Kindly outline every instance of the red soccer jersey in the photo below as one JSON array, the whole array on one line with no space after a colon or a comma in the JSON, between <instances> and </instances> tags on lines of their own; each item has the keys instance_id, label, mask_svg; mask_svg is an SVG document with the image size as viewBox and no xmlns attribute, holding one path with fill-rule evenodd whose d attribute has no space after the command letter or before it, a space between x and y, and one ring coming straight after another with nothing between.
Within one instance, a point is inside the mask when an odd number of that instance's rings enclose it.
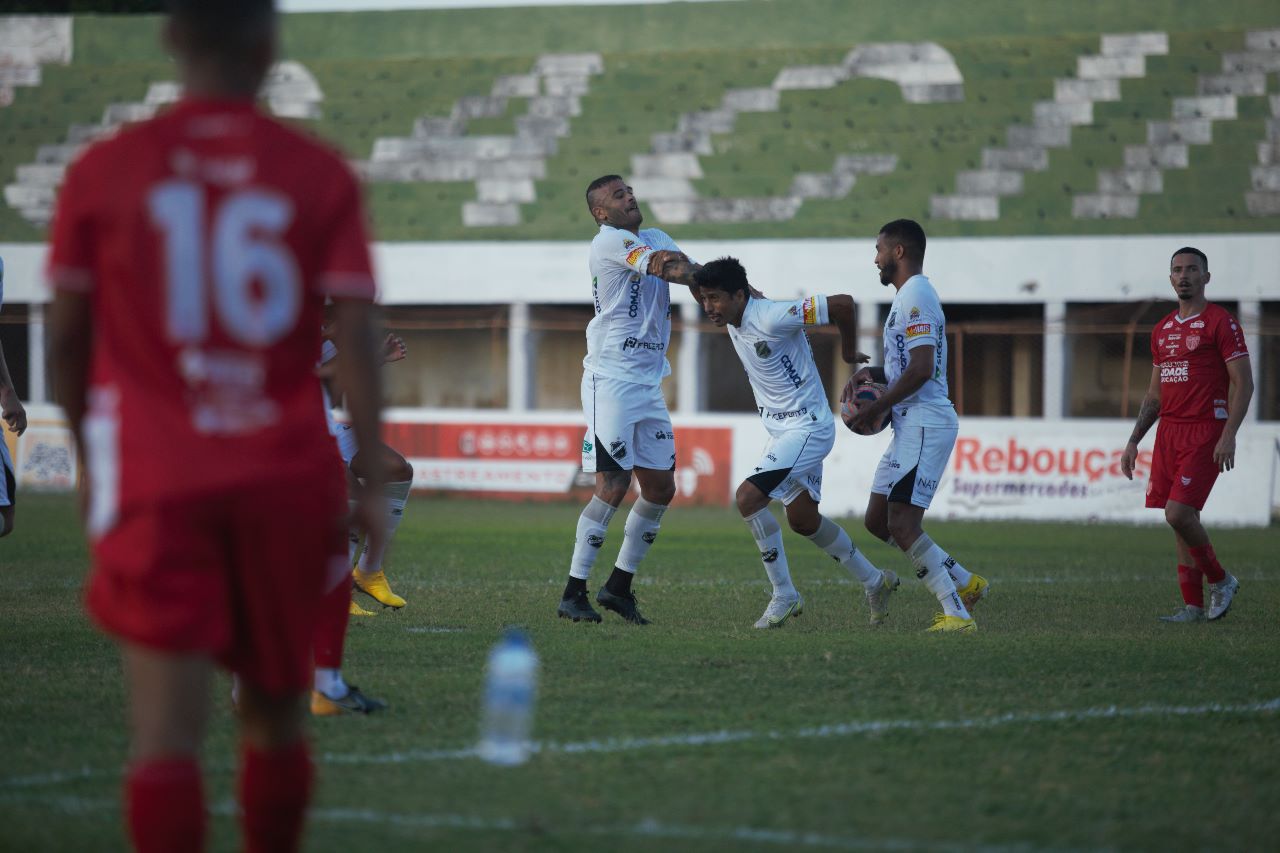
<instances>
[{"instance_id":1,"label":"red soccer jersey","mask_svg":"<svg viewBox=\"0 0 1280 853\"><path fill-rule=\"evenodd\" d=\"M114 504L201 494L289 476L337 460L327 428L315 366L320 350L321 313L325 295L372 300L375 294L358 182L341 158L317 142L259 112L251 102L190 99L89 149L68 170L54 219L48 272L51 287L86 293L91 299L93 337L84 436L91 478L114 493Z\"/></svg>"},{"instance_id":2,"label":"red soccer jersey","mask_svg":"<svg viewBox=\"0 0 1280 853\"><path fill-rule=\"evenodd\" d=\"M1160 373L1161 420L1181 423L1226 420L1229 377L1225 363L1249 356L1242 329L1228 311L1208 302L1202 312L1180 320L1176 310L1155 326L1151 339L1153 362Z\"/></svg>"}]
</instances>

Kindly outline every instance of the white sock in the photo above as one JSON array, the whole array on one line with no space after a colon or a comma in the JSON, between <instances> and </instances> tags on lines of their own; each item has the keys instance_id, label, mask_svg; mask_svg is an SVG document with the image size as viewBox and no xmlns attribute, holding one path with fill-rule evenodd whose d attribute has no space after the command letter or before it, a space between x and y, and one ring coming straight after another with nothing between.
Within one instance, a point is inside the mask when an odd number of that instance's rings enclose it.
<instances>
[{"instance_id":1,"label":"white sock","mask_svg":"<svg viewBox=\"0 0 1280 853\"><path fill-rule=\"evenodd\" d=\"M332 668L321 668L317 667L314 672L314 689L330 699L335 700L341 699L347 695L349 688L343 679L340 669Z\"/></svg>"},{"instance_id":2,"label":"white sock","mask_svg":"<svg viewBox=\"0 0 1280 853\"><path fill-rule=\"evenodd\" d=\"M773 586L774 596L793 598L798 594L792 583L787 560L783 546L781 527L766 507L755 514L744 519L750 529L761 554L761 558L767 574Z\"/></svg>"},{"instance_id":3,"label":"white sock","mask_svg":"<svg viewBox=\"0 0 1280 853\"><path fill-rule=\"evenodd\" d=\"M634 574L658 534L661 519L667 508L663 505L649 502L642 497L637 499L626 519L624 531L624 539L616 563L617 568Z\"/></svg>"},{"instance_id":4,"label":"white sock","mask_svg":"<svg viewBox=\"0 0 1280 853\"><path fill-rule=\"evenodd\" d=\"M882 582L883 574L858 550L845 530L822 515L819 529L809 537L817 546L847 569L853 577L860 581L868 589L874 589Z\"/></svg>"},{"instance_id":5,"label":"white sock","mask_svg":"<svg viewBox=\"0 0 1280 853\"><path fill-rule=\"evenodd\" d=\"M603 543L608 525L617 509L594 495L579 517L575 537L575 546L571 560L570 577L587 580Z\"/></svg>"},{"instance_id":6,"label":"white sock","mask_svg":"<svg viewBox=\"0 0 1280 853\"><path fill-rule=\"evenodd\" d=\"M973 575L952 557L948 556L944 562L944 566L950 574L957 589L961 588L968 584Z\"/></svg>"},{"instance_id":7,"label":"white sock","mask_svg":"<svg viewBox=\"0 0 1280 853\"><path fill-rule=\"evenodd\" d=\"M359 569L362 573L371 574L381 570L386 551L400 524L412 483L408 480L386 484L384 491L387 509L385 524L385 534L381 547L375 550L366 548L361 557Z\"/></svg>"},{"instance_id":8,"label":"white sock","mask_svg":"<svg viewBox=\"0 0 1280 853\"><path fill-rule=\"evenodd\" d=\"M928 589L933 592L942 606L945 614L962 618L971 617L958 595L955 584L947 570L946 561L950 559L949 555L934 543L926 534L922 534L908 550L908 555L917 569L917 577L923 580Z\"/></svg>"}]
</instances>

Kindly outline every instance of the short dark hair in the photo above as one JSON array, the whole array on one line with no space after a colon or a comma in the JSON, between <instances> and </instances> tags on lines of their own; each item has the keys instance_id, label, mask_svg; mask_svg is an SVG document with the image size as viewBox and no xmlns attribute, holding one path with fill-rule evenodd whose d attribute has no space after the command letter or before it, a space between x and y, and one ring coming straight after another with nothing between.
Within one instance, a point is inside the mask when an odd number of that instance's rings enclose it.
<instances>
[{"instance_id":1,"label":"short dark hair","mask_svg":"<svg viewBox=\"0 0 1280 853\"><path fill-rule=\"evenodd\" d=\"M886 224L881 228L879 233L884 235L887 241L901 245L908 257L920 263L924 261L926 246L926 237L923 229L918 222L910 219L897 219Z\"/></svg>"},{"instance_id":2,"label":"short dark hair","mask_svg":"<svg viewBox=\"0 0 1280 853\"><path fill-rule=\"evenodd\" d=\"M213 2L206 0L166 0L166 7L173 21L181 26L191 47L203 53L225 54L238 52L250 46L275 24L276 12L276 0L220 0Z\"/></svg>"},{"instance_id":3,"label":"short dark hair","mask_svg":"<svg viewBox=\"0 0 1280 853\"><path fill-rule=\"evenodd\" d=\"M589 210L593 207L592 198L594 192L599 189L607 185L616 181L625 181L620 175L614 174L609 174L597 178L588 185L585 195Z\"/></svg>"},{"instance_id":4,"label":"short dark hair","mask_svg":"<svg viewBox=\"0 0 1280 853\"><path fill-rule=\"evenodd\" d=\"M745 270L738 259L727 256L715 260L703 266L694 273L694 284L700 287L724 291L730 294L738 292L749 292L749 284Z\"/></svg>"},{"instance_id":5,"label":"short dark hair","mask_svg":"<svg viewBox=\"0 0 1280 853\"><path fill-rule=\"evenodd\" d=\"M1193 254L1199 257L1204 271L1208 271L1208 263L1207 256L1200 250L1193 247L1185 246L1175 251L1170 258L1170 264L1172 267L1172 261L1177 255L1186 253Z\"/></svg>"}]
</instances>

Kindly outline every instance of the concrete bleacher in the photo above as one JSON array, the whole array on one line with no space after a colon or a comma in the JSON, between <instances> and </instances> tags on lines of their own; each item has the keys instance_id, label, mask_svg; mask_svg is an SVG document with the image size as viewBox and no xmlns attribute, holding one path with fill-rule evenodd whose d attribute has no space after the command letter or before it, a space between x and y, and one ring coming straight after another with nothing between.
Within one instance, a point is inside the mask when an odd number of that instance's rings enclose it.
<instances>
[{"instance_id":1,"label":"concrete bleacher","mask_svg":"<svg viewBox=\"0 0 1280 853\"><path fill-rule=\"evenodd\" d=\"M1164 170L1190 168L1189 146L1212 145L1214 122L1238 120L1238 98L1262 95L1266 86L1266 72L1280 70L1280 54L1270 42L1271 31L1245 34L1246 51L1223 52L1221 73L1198 75L1195 94L1173 97L1170 119L1147 121L1147 144L1125 146L1123 167L1116 169L1099 169L1097 193L1076 195L1072 214L1077 218L1135 218L1140 215L1141 196L1162 193L1164 189ZM1254 191L1270 191L1265 176L1255 174ZM1265 208L1256 198L1246 203L1251 213Z\"/></svg>"},{"instance_id":2,"label":"concrete bleacher","mask_svg":"<svg viewBox=\"0 0 1280 853\"><path fill-rule=\"evenodd\" d=\"M14 182L4 185L4 201L30 223L43 226L51 219L57 191L62 182L67 166L87 144L115 133L124 124L150 118L163 106L175 102L180 94L180 86L172 80L150 83L142 102L109 102L98 122L70 124L62 140L56 143L38 146L34 162L17 165ZM290 118L314 119L320 116L319 102L324 98L313 76L298 62L286 60L272 66L263 87L262 98L276 115Z\"/></svg>"},{"instance_id":3,"label":"concrete bleacher","mask_svg":"<svg viewBox=\"0 0 1280 853\"><path fill-rule=\"evenodd\" d=\"M864 234L889 218L912 215L934 233L978 235L1280 229L1280 115L1276 101L1277 32L1257 9L1236 30L1207 29L1208 11L1162 20L1169 32L1134 31L1137 14L1119 15L1114 33L1059 9L1042 12L1071 22L1051 33L1030 16L1017 25L977 9L916 22L914 42L893 29L877 42L854 10L833 10L820 36L776 5L744 0L744 4L674 4L666 10L677 22L657 41L574 35L580 17L519 38L481 27L458 30L458 44L421 47L407 35L434 14L311 16L285 40L293 71L275 74L270 105L343 148L366 180L376 234L385 239L563 239L590 229L581 194L592 177L617 171L632 181L653 225L679 227L681 237L813 237ZM129 21L77 17L41 72L43 85L15 89L11 106L0 108L1 241L40 239L65 165L89 141L175 98L171 67L157 50L147 54ZM686 10L733 24L716 39L692 36L678 24ZM730 6L771 18L769 36L745 51L735 30L761 30L762 22L736 20ZM456 13L477 23L487 12ZM521 19L526 27L542 13L529 11Z\"/></svg>"},{"instance_id":4,"label":"concrete bleacher","mask_svg":"<svg viewBox=\"0 0 1280 853\"><path fill-rule=\"evenodd\" d=\"M445 117L418 117L410 137L384 137L376 140L369 160L357 162L365 179L378 182L474 182L476 199L462 204L462 222L469 227L520 225L520 205L537 201L535 181L546 176L546 159L557 151L557 141L570 133L570 120L581 114L581 97L589 91L591 78L604 70L603 58L598 53L546 54L538 57L529 73L495 77L488 95L460 97ZM477 119L504 117L512 100L524 101L526 112L516 117L514 135L468 134L468 123Z\"/></svg>"},{"instance_id":5,"label":"concrete bleacher","mask_svg":"<svg viewBox=\"0 0 1280 853\"><path fill-rule=\"evenodd\" d=\"M1092 124L1094 103L1101 101L1120 101L1121 95L1120 80L1145 76L1147 56L1168 53L1167 35L1161 31L1126 34L1102 34L1100 54L1078 56L1075 77L1054 79L1054 97L1032 103L1032 125L1012 125L1006 129L1006 146L983 148L981 170L966 170L956 175L956 194L934 196L931 200L932 216L941 219L995 220L1000 216L999 197L1023 193L1024 187L1023 172L1044 171L1049 167L1049 149L1070 147L1072 126ZM1105 207L1112 199L1103 199L1098 206Z\"/></svg>"},{"instance_id":6,"label":"concrete bleacher","mask_svg":"<svg viewBox=\"0 0 1280 853\"><path fill-rule=\"evenodd\" d=\"M675 131L653 133L651 153L631 155L631 180L638 196L647 200L659 221L665 224L757 222L775 222L793 219L803 202L809 198L842 199L848 195L859 175L883 175L893 171L898 158L892 153L866 155L838 154L830 171L796 173L784 194L764 197L702 198L693 180L704 177L698 157L713 155L712 136L733 134L739 113L767 113L779 111L784 93L831 89L861 78L888 80L899 86L903 100L912 103L954 102L963 100L963 77L952 56L937 43L879 43L853 46L840 64L791 66L781 68L768 88L727 89L716 108L680 114Z\"/></svg>"}]
</instances>

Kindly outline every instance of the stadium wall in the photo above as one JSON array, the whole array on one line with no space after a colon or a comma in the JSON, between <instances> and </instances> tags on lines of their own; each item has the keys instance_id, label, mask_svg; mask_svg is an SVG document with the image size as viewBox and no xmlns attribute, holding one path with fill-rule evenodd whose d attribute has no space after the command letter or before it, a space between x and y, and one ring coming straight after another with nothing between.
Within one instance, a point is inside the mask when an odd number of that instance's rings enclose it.
<instances>
[{"instance_id":1,"label":"stadium wall","mask_svg":"<svg viewBox=\"0 0 1280 853\"><path fill-rule=\"evenodd\" d=\"M1119 457L1132 423L1118 420L966 418L931 512L936 517L957 520L1000 519L1163 524L1163 514L1143 508L1152 437L1144 441L1133 482L1119 472ZM404 454L414 467L417 491L530 500L586 500L591 482L578 465L583 428L579 411L531 413L516 417L490 411L395 409L387 411L386 439ZM768 439L757 418L743 415L715 416L673 417L677 435L677 502L731 506L734 488L751 473ZM1203 518L1212 526L1267 526L1280 507L1280 424L1253 424L1240 431L1236 469L1223 475L1205 508ZM30 410L31 426L22 437L5 436L14 457L20 489L68 491L79 475L75 452L58 408L34 404ZM867 438L838 429L835 447L825 466L822 503L832 516L858 516L864 511L876 463L891 438L888 432Z\"/></svg>"}]
</instances>

